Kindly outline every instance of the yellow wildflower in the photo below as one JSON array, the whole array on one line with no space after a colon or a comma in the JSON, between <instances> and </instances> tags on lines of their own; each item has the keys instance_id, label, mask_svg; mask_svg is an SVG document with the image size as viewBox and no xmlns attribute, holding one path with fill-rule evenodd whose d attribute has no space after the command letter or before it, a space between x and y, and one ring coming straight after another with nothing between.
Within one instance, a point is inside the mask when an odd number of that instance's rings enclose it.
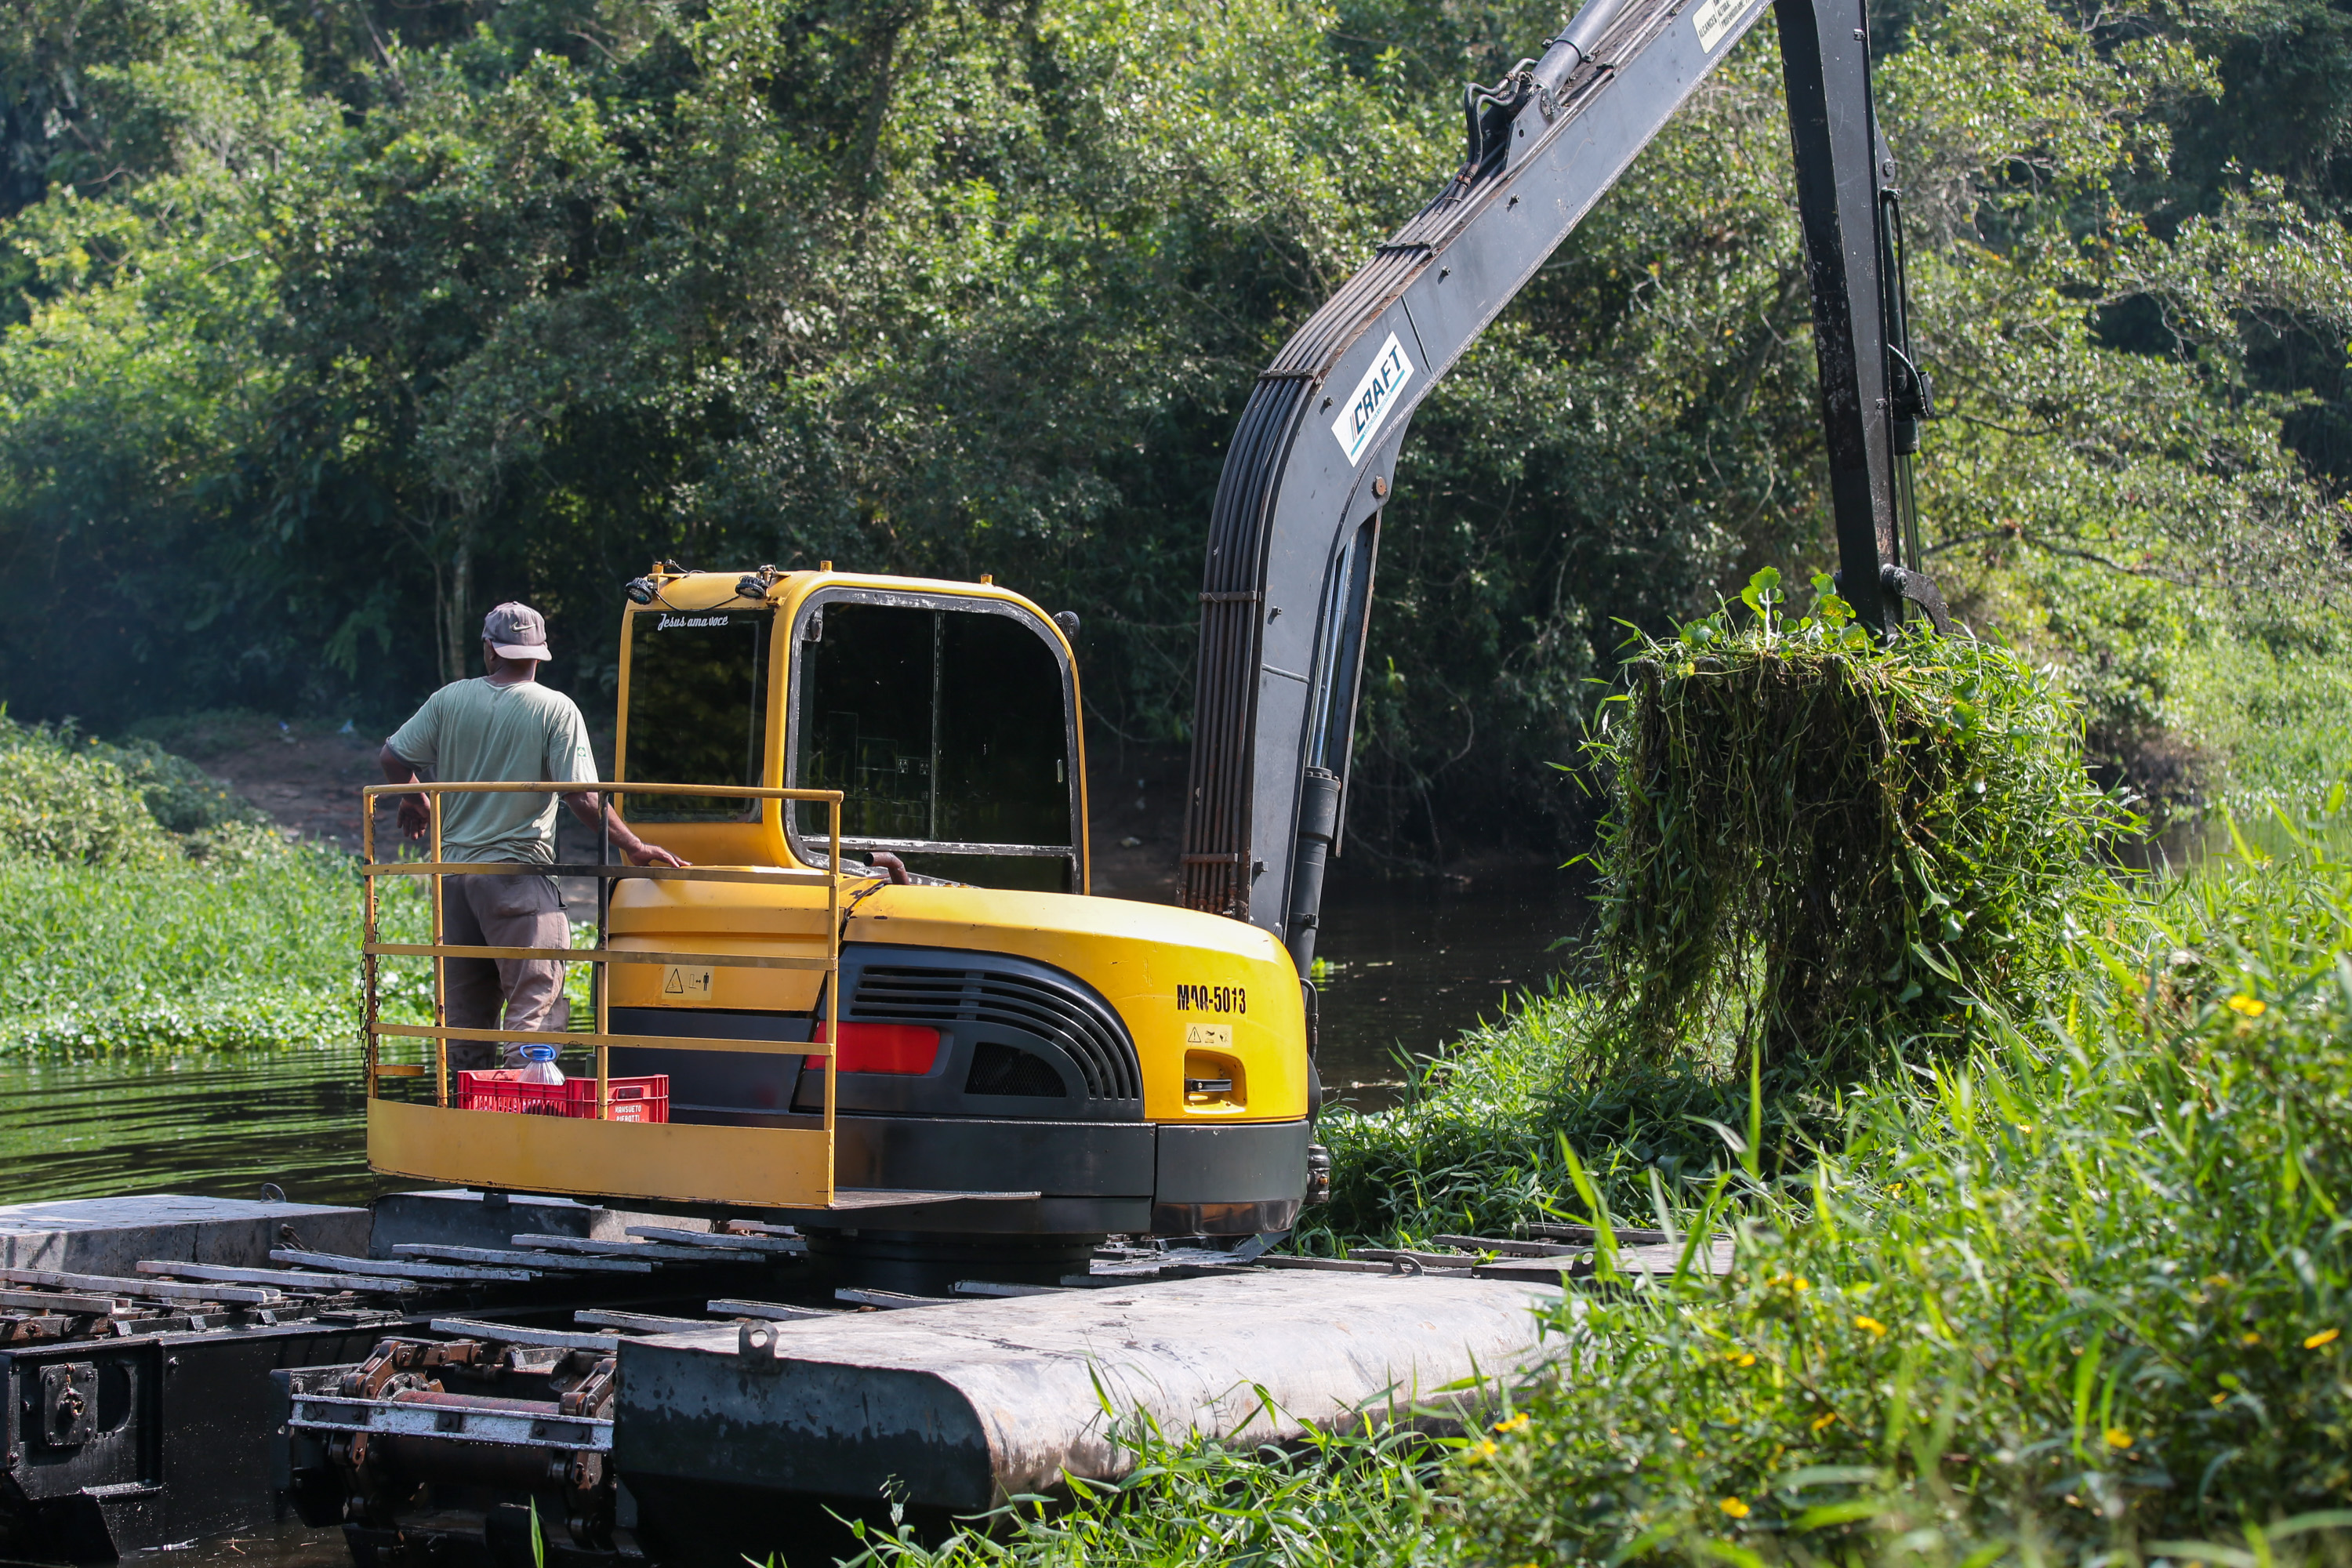
<instances>
[{"instance_id":1,"label":"yellow wildflower","mask_svg":"<svg viewBox=\"0 0 2352 1568\"><path fill-rule=\"evenodd\" d=\"M1810 1429L1817 1435L1840 1419L1835 1412L1829 1412L1819 1416L1810 1423Z\"/></svg>"},{"instance_id":2,"label":"yellow wildflower","mask_svg":"<svg viewBox=\"0 0 2352 1568\"><path fill-rule=\"evenodd\" d=\"M1475 1459L1491 1458L1499 1452L1499 1446L1490 1439L1483 1439L1469 1450L1471 1457Z\"/></svg>"},{"instance_id":3,"label":"yellow wildflower","mask_svg":"<svg viewBox=\"0 0 2352 1568\"><path fill-rule=\"evenodd\" d=\"M2127 1431L2118 1427L2110 1427L2104 1433L2105 1440L2109 1447L2117 1449L2125 1449L2130 1447L2133 1442L2133 1436Z\"/></svg>"},{"instance_id":4,"label":"yellow wildflower","mask_svg":"<svg viewBox=\"0 0 2352 1568\"><path fill-rule=\"evenodd\" d=\"M1498 1435L1504 1435L1518 1431L1528 1426L1532 1419L1527 1412L1520 1412L1494 1426L1493 1430Z\"/></svg>"},{"instance_id":5,"label":"yellow wildflower","mask_svg":"<svg viewBox=\"0 0 2352 1568\"><path fill-rule=\"evenodd\" d=\"M1868 1332L1874 1338L1884 1338L1887 1331L1885 1326L1875 1319L1866 1315L1859 1315L1853 1321L1856 1327Z\"/></svg>"},{"instance_id":6,"label":"yellow wildflower","mask_svg":"<svg viewBox=\"0 0 2352 1568\"><path fill-rule=\"evenodd\" d=\"M2249 1019L2262 1016L2267 1011L2267 1005L2260 999L2242 994L2229 997L2226 1005L2230 1009Z\"/></svg>"},{"instance_id":7,"label":"yellow wildflower","mask_svg":"<svg viewBox=\"0 0 2352 1568\"><path fill-rule=\"evenodd\" d=\"M2216 1407L2226 1402L2227 1394L2223 1393L2217 1393L2210 1396L2210 1403Z\"/></svg>"},{"instance_id":8,"label":"yellow wildflower","mask_svg":"<svg viewBox=\"0 0 2352 1568\"><path fill-rule=\"evenodd\" d=\"M1743 1368L1753 1366L1758 1359L1753 1352L1742 1351L1727 1352L1726 1359L1735 1365Z\"/></svg>"},{"instance_id":9,"label":"yellow wildflower","mask_svg":"<svg viewBox=\"0 0 2352 1568\"><path fill-rule=\"evenodd\" d=\"M2340 1336L2340 1330L2331 1328L2313 1334L2305 1338L2303 1342L2305 1349L2315 1350L2333 1342Z\"/></svg>"},{"instance_id":10,"label":"yellow wildflower","mask_svg":"<svg viewBox=\"0 0 2352 1568\"><path fill-rule=\"evenodd\" d=\"M2243 1345L2249 1347L2257 1346L2262 1342L2260 1333L2252 1331L2248 1331L2241 1335L2240 1342Z\"/></svg>"},{"instance_id":11,"label":"yellow wildflower","mask_svg":"<svg viewBox=\"0 0 2352 1568\"><path fill-rule=\"evenodd\" d=\"M2205 1278L2202 1283L2210 1288L2220 1289L2226 1288L2234 1283L2232 1277L2225 1273L2218 1273Z\"/></svg>"},{"instance_id":12,"label":"yellow wildflower","mask_svg":"<svg viewBox=\"0 0 2352 1568\"><path fill-rule=\"evenodd\" d=\"M1751 1512L1750 1507L1737 1496L1730 1496L1720 1500L1717 1505L1721 1511L1734 1520L1744 1519Z\"/></svg>"}]
</instances>

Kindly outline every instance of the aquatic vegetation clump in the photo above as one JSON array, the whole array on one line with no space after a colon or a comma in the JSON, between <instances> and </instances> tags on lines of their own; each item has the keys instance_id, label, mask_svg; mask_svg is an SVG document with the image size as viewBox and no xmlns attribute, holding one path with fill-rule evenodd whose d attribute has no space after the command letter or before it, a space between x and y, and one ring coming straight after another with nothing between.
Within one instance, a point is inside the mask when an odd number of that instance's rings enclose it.
<instances>
[{"instance_id":1,"label":"aquatic vegetation clump","mask_svg":"<svg viewBox=\"0 0 2352 1568\"><path fill-rule=\"evenodd\" d=\"M1720 614L1643 647L1600 742L1614 795L1596 858L1603 875L1600 956L1616 1004L1610 1028L1619 1049L1638 1059L1760 1058L1765 1068L1847 1078L1915 1040L1962 1038L1975 1000L1995 993L2017 1002L2043 989L2089 912L2113 895L2111 879L2088 859L2096 838L2134 820L2084 773L2080 712L2043 674L1999 643L1910 631L1883 645L1864 634L1822 578L1813 614L1784 620L1778 573L1766 570L1743 593L1753 619L1735 630Z\"/></svg>"}]
</instances>

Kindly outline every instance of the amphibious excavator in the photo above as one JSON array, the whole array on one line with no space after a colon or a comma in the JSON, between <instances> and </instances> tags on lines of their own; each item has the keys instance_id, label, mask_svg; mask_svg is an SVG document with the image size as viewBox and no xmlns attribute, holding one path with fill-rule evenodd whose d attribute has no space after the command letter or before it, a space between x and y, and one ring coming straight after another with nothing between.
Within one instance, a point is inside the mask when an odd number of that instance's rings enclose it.
<instances>
[{"instance_id":1,"label":"amphibious excavator","mask_svg":"<svg viewBox=\"0 0 2352 1568\"><path fill-rule=\"evenodd\" d=\"M1209 528L1180 908L1092 896L1075 627L1003 585L817 570L690 571L663 563L628 586L622 627L614 793L633 826L693 868L557 868L603 879L601 945L563 956L598 965L593 1080L565 1116L497 1115L472 1109L446 1069L446 1041L496 1034L386 1020L372 1003L377 965L491 951L379 940L373 890L382 878L501 869L371 856L369 1159L377 1170L433 1181L791 1223L820 1247L878 1256L977 1258L1051 1276L1106 1234L1248 1237L1287 1230L1315 1185L1315 996L1308 982L1327 859L1339 849L1381 516L1412 411L1764 11L1766 0L1591 0L1540 54L1466 95L1466 155L1444 189L1301 327L1255 385L1229 448ZM1864 0L1777 0L1843 594L1868 626L1943 608L1916 563L1906 471L1930 398L1906 339L1895 163L1874 120ZM646 1113L643 1084L663 1083L666 1115Z\"/></svg>"}]
</instances>

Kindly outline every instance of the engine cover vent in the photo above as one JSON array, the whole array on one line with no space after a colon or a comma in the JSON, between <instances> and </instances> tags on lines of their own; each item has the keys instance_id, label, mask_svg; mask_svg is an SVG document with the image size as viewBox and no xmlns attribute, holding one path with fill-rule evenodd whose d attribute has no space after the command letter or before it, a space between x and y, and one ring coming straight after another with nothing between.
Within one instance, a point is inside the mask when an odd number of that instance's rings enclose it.
<instances>
[{"instance_id":1,"label":"engine cover vent","mask_svg":"<svg viewBox=\"0 0 2352 1568\"><path fill-rule=\"evenodd\" d=\"M856 943L845 953L845 971L856 967L845 1019L932 1025L979 1037L964 1086L966 1093L1040 1097L1068 1094L1052 1058L1066 1058L1087 1101L1140 1104L1140 1067L1135 1047L1118 1014L1083 982L1046 965L995 954L929 952L917 963L903 952ZM1016 1052L1027 1061L1006 1060L998 1051ZM1055 1080L1051 1089L1042 1087L1047 1075Z\"/></svg>"}]
</instances>

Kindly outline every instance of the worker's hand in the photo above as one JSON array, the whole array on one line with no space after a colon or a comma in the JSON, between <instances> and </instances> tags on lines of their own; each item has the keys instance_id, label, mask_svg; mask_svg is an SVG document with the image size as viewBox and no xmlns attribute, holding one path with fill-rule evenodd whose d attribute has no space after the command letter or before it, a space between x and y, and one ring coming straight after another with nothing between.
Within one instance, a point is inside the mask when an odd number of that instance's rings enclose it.
<instances>
[{"instance_id":1,"label":"worker's hand","mask_svg":"<svg viewBox=\"0 0 2352 1568\"><path fill-rule=\"evenodd\" d=\"M399 830L405 837L412 839L423 839L429 828L429 816L425 797L421 795L402 795L397 798L396 818Z\"/></svg>"},{"instance_id":2,"label":"worker's hand","mask_svg":"<svg viewBox=\"0 0 2352 1568\"><path fill-rule=\"evenodd\" d=\"M639 867L656 866L684 868L690 864L665 848L641 842L624 849L624 857L631 865Z\"/></svg>"}]
</instances>

